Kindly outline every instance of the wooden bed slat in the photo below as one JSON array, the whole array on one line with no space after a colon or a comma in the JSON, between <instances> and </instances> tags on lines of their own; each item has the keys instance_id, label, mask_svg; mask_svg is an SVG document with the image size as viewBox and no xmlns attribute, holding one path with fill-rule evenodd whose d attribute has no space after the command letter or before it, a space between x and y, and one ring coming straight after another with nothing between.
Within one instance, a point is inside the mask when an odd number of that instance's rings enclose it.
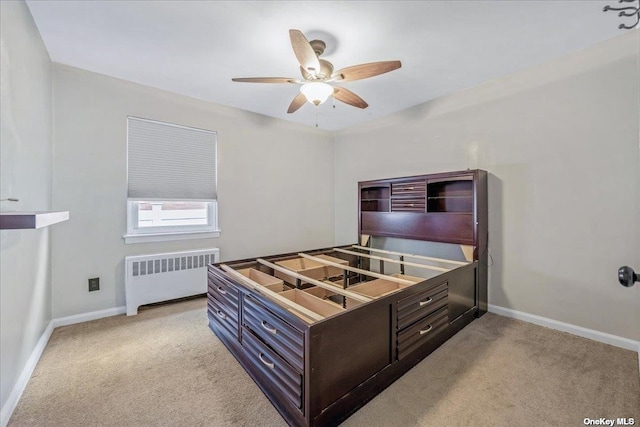
<instances>
[{"instance_id":1,"label":"wooden bed slat","mask_svg":"<svg viewBox=\"0 0 640 427\"><path fill-rule=\"evenodd\" d=\"M375 252L401 256L413 258L418 259L422 259L436 262L449 263L459 265L466 265L471 262L467 262L431 257L404 253L371 248L363 246L355 245L351 246L358 249L366 250L371 252ZM459 245L462 246L468 246L466 245Z\"/></svg>"},{"instance_id":2,"label":"wooden bed slat","mask_svg":"<svg viewBox=\"0 0 640 427\"><path fill-rule=\"evenodd\" d=\"M428 265L396 260L388 258L380 257L373 255L365 254L342 249L338 248L333 248L335 251L351 255L355 255L364 257L376 260L379 260L396 264L400 264L420 268L427 269L440 272L446 272L452 269L447 268L432 266Z\"/></svg>"}]
</instances>

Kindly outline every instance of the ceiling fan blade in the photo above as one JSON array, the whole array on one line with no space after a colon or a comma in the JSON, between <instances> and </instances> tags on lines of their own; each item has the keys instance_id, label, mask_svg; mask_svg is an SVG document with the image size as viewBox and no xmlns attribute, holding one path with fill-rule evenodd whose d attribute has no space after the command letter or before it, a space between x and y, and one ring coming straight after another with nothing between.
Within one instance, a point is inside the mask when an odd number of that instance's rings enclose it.
<instances>
[{"instance_id":1,"label":"ceiling fan blade","mask_svg":"<svg viewBox=\"0 0 640 427\"><path fill-rule=\"evenodd\" d=\"M294 113L296 111L303 105L304 105L307 100L304 94L300 93L293 99L287 111L288 114Z\"/></svg>"},{"instance_id":2,"label":"ceiling fan blade","mask_svg":"<svg viewBox=\"0 0 640 427\"><path fill-rule=\"evenodd\" d=\"M341 69L334 73L332 77L339 81L353 81L368 78L389 72L401 68L401 61L382 61L380 62L376 62L357 65Z\"/></svg>"},{"instance_id":3,"label":"ceiling fan blade","mask_svg":"<svg viewBox=\"0 0 640 427\"><path fill-rule=\"evenodd\" d=\"M252 77L250 78L232 78L232 81L237 82L262 83L296 83L296 79L292 78L276 77Z\"/></svg>"},{"instance_id":4,"label":"ceiling fan blade","mask_svg":"<svg viewBox=\"0 0 640 427\"><path fill-rule=\"evenodd\" d=\"M350 90L340 87L335 87L333 95L335 99L352 106L363 109L367 108L368 104L361 98Z\"/></svg>"},{"instance_id":5,"label":"ceiling fan blade","mask_svg":"<svg viewBox=\"0 0 640 427\"><path fill-rule=\"evenodd\" d=\"M315 76L320 70L320 64L316 54L308 41L301 31L293 29L289 30L292 47L300 65L308 72Z\"/></svg>"}]
</instances>

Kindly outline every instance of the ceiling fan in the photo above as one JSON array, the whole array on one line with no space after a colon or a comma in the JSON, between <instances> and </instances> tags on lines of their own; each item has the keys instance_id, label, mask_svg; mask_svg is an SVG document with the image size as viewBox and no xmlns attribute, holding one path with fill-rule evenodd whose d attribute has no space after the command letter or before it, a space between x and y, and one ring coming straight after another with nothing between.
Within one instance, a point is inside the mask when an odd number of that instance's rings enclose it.
<instances>
[{"instance_id":1,"label":"ceiling fan","mask_svg":"<svg viewBox=\"0 0 640 427\"><path fill-rule=\"evenodd\" d=\"M392 71L401 67L401 61L383 61L356 65L341 69L335 72L332 64L328 60L318 58L324 51L327 45L321 40L313 40L309 42L300 30L290 29L289 33L293 49L300 66L302 79L282 77L264 77L232 78L233 82L266 83L289 83L301 85L300 92L293 100L289 106L287 113L292 113L296 111L307 101L317 106L325 101L332 95L337 100L352 106L363 109L368 107L367 103L353 92L345 88L331 85L330 83L355 81L379 75Z\"/></svg>"}]
</instances>

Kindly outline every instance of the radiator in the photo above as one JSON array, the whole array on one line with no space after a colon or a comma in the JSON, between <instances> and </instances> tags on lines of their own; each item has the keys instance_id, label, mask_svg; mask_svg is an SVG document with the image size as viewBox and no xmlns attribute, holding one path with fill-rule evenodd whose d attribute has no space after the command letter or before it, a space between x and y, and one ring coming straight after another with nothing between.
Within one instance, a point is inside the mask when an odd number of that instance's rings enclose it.
<instances>
[{"instance_id":1,"label":"radiator","mask_svg":"<svg viewBox=\"0 0 640 427\"><path fill-rule=\"evenodd\" d=\"M219 262L219 248L209 249L125 257L125 285L126 311L127 315L135 315L141 305L165 301L195 295L207 293L207 264Z\"/></svg>"}]
</instances>

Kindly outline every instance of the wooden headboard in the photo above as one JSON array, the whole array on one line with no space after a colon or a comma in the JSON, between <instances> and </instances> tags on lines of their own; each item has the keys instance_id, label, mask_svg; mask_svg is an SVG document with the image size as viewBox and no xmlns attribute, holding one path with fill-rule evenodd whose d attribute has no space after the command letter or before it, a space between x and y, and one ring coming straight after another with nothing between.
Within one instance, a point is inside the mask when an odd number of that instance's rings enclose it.
<instances>
[{"instance_id":1,"label":"wooden headboard","mask_svg":"<svg viewBox=\"0 0 640 427\"><path fill-rule=\"evenodd\" d=\"M359 234L361 243L363 236L395 237L408 239L468 245L473 247L473 259L478 260L486 251L488 235L487 230L487 172L477 169L461 171L384 179L359 182Z\"/></svg>"}]
</instances>

